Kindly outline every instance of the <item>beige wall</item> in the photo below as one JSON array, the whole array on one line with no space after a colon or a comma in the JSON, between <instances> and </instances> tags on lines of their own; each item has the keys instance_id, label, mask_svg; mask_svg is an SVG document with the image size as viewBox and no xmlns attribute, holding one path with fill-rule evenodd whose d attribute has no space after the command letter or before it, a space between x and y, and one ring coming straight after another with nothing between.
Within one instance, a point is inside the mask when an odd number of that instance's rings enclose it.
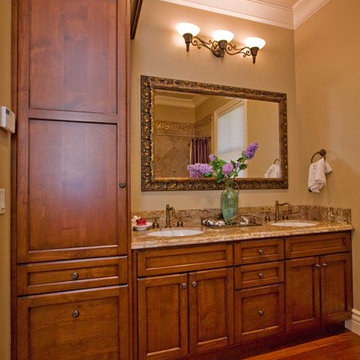
<instances>
[{"instance_id":1,"label":"beige wall","mask_svg":"<svg viewBox=\"0 0 360 360\"><path fill-rule=\"evenodd\" d=\"M136 38L132 43L131 114L132 202L132 210L164 209L167 202L177 208L206 208L219 207L219 191L179 192L141 192L140 179L140 75L148 75L257 89L261 89L287 93L288 97L290 184L289 190L242 191L239 200L240 206L263 205L273 204L275 200L283 200L296 201L299 185L297 125L295 118L295 75L293 31L240 19L225 16L154 0L144 1ZM248 36L258 36L267 40L267 46L259 52L257 63L254 67L250 58L244 59L240 56L227 56L223 59L217 58L205 49L198 50L194 47L186 54L184 40L175 32L175 24L182 21L197 23L202 28L201 34L209 38L211 30L224 28L233 31L236 39L242 40Z\"/></svg>"},{"instance_id":2,"label":"beige wall","mask_svg":"<svg viewBox=\"0 0 360 360\"><path fill-rule=\"evenodd\" d=\"M10 360L10 134L0 129L0 188L5 188L6 192L6 205L7 207L5 215L0 215L0 356L1 360ZM11 47L11 0L1 0L0 3L0 65L0 105L11 106L11 72L10 63L11 59L10 55Z\"/></svg>"},{"instance_id":3,"label":"beige wall","mask_svg":"<svg viewBox=\"0 0 360 360\"><path fill-rule=\"evenodd\" d=\"M299 132L301 153L300 160L300 175L301 189L298 195L299 200L305 204L311 204L351 207L355 231L353 240L354 258L354 290L355 308L360 310L360 237L358 232L360 227L360 163L359 158L360 120L358 106L360 99L360 71L359 22L360 4L359 0L332 0L295 31L297 114L297 121L300 126ZM328 150L328 159L334 171L328 178L328 187L318 195L306 192L307 172L311 155L323 147Z\"/></svg>"}]
</instances>

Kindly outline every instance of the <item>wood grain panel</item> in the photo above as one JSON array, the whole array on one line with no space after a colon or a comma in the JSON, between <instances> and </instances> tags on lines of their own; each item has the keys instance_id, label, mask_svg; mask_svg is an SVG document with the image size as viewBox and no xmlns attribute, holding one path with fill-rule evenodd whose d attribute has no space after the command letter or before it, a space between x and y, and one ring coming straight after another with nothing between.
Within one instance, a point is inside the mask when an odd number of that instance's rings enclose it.
<instances>
[{"instance_id":1,"label":"wood grain panel","mask_svg":"<svg viewBox=\"0 0 360 360\"><path fill-rule=\"evenodd\" d=\"M233 273L232 269L216 269L218 270L203 271L189 274L190 302L190 350L191 354L212 350L230 345L234 342L233 317Z\"/></svg>"},{"instance_id":2,"label":"wood grain panel","mask_svg":"<svg viewBox=\"0 0 360 360\"><path fill-rule=\"evenodd\" d=\"M138 347L138 360L146 360L144 359L158 360L173 359L188 354L188 307L187 274L182 275L172 275L138 280L138 324L139 328Z\"/></svg>"},{"instance_id":3,"label":"wood grain panel","mask_svg":"<svg viewBox=\"0 0 360 360\"><path fill-rule=\"evenodd\" d=\"M127 211L124 206L118 207L118 201L122 199L126 204L126 193L119 191L118 182L117 134L115 125L53 121L31 120L30 124L29 195L29 223L28 240L23 235L20 239L18 251L19 262L31 261L54 260L91 256L115 255L127 252L127 233L120 230L127 228ZM27 218L18 220L26 223Z\"/></svg>"},{"instance_id":4,"label":"wood grain panel","mask_svg":"<svg viewBox=\"0 0 360 360\"><path fill-rule=\"evenodd\" d=\"M233 262L232 244L218 244L213 245L186 247L171 249L146 250L137 252L137 266L138 276L146 276L177 273L180 272L207 269L231 266Z\"/></svg>"},{"instance_id":5,"label":"wood grain panel","mask_svg":"<svg viewBox=\"0 0 360 360\"><path fill-rule=\"evenodd\" d=\"M343 254L338 254L322 256L319 263L322 265L321 276L321 295L322 321L326 324L340 322L351 318L352 304L352 277L351 254L347 253Z\"/></svg>"},{"instance_id":6,"label":"wood grain panel","mask_svg":"<svg viewBox=\"0 0 360 360\"><path fill-rule=\"evenodd\" d=\"M128 287L114 287L101 289L25 297L18 299L18 359L41 360L81 360L85 359L92 360L100 359L117 360L129 360L127 326L123 326L128 323ZM73 313L78 310L78 317Z\"/></svg>"},{"instance_id":7,"label":"wood grain panel","mask_svg":"<svg viewBox=\"0 0 360 360\"><path fill-rule=\"evenodd\" d=\"M275 261L284 259L284 239L268 239L264 240L252 240L242 241L234 245L234 249L235 265L247 264L260 263L268 261Z\"/></svg>"},{"instance_id":8,"label":"wood grain panel","mask_svg":"<svg viewBox=\"0 0 360 360\"><path fill-rule=\"evenodd\" d=\"M127 271L127 257L111 257L107 258L101 258L95 259L54 262L20 265L18 269L17 290L19 295L36 294L96 287L124 284L128 282Z\"/></svg>"},{"instance_id":9,"label":"wood grain panel","mask_svg":"<svg viewBox=\"0 0 360 360\"><path fill-rule=\"evenodd\" d=\"M320 261L319 257L310 257L308 258L296 259L286 261L286 323L287 331L303 331L309 329L314 329L320 326L321 321L320 304L320 271L317 267Z\"/></svg>"},{"instance_id":10,"label":"wood grain panel","mask_svg":"<svg viewBox=\"0 0 360 360\"><path fill-rule=\"evenodd\" d=\"M286 246L286 258L294 258L330 254L335 253L346 252L351 250L351 232L341 232L339 233L332 233L311 235L301 236L296 236L288 238L285 242Z\"/></svg>"},{"instance_id":11,"label":"wood grain panel","mask_svg":"<svg viewBox=\"0 0 360 360\"><path fill-rule=\"evenodd\" d=\"M30 107L42 109L82 111L108 114L117 112L117 29L117 1L111 0L94 1L82 0L31 0L31 9L29 21L30 91Z\"/></svg>"},{"instance_id":12,"label":"wood grain panel","mask_svg":"<svg viewBox=\"0 0 360 360\"><path fill-rule=\"evenodd\" d=\"M250 289L236 291L235 298L235 320L236 342L243 342L261 338L267 336L284 333L284 306L285 302L284 295L284 285L273 285Z\"/></svg>"}]
</instances>

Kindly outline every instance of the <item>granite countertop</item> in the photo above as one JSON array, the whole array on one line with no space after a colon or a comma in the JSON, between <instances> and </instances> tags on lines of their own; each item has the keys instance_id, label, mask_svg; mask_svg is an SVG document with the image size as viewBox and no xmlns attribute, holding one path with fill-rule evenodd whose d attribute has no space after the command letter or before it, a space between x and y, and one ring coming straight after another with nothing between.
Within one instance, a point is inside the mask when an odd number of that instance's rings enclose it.
<instances>
[{"instance_id":1,"label":"granite countertop","mask_svg":"<svg viewBox=\"0 0 360 360\"><path fill-rule=\"evenodd\" d=\"M349 231L354 229L352 225L348 223L342 222L314 221L317 225L305 227L274 226L268 223L258 226L242 227L215 229L208 228L204 226L202 229L204 233L197 235L178 237L158 237L150 235L156 230L149 230L141 232L133 231L131 247L135 250L176 246L191 245L222 242L240 240L259 239L277 237L323 233L345 231ZM197 227L190 227L194 229Z\"/></svg>"}]
</instances>

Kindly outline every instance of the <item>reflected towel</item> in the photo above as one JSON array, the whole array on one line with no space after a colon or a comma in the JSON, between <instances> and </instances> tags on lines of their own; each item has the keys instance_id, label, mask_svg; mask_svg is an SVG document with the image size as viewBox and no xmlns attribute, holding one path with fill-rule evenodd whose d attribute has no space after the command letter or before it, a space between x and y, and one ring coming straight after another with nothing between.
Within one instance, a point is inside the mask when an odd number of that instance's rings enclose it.
<instances>
[{"instance_id":1,"label":"reflected towel","mask_svg":"<svg viewBox=\"0 0 360 360\"><path fill-rule=\"evenodd\" d=\"M264 176L264 178L280 178L281 176L281 171L280 164L278 163L276 164L272 164L266 172Z\"/></svg>"},{"instance_id":2,"label":"reflected towel","mask_svg":"<svg viewBox=\"0 0 360 360\"><path fill-rule=\"evenodd\" d=\"M333 171L331 167L328 163L324 158L323 158L311 164L309 168L308 185L308 190L311 192L320 193L321 189L326 185L326 174L328 174Z\"/></svg>"}]
</instances>

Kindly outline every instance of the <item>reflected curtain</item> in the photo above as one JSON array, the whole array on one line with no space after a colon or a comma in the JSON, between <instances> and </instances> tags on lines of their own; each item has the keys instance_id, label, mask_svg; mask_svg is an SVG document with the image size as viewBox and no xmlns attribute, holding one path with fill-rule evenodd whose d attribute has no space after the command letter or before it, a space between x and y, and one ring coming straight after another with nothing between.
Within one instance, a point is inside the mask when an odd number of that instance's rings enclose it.
<instances>
[{"instance_id":1,"label":"reflected curtain","mask_svg":"<svg viewBox=\"0 0 360 360\"><path fill-rule=\"evenodd\" d=\"M190 162L191 164L200 163L208 163L209 159L209 138L194 138L191 140L190 155Z\"/></svg>"}]
</instances>

